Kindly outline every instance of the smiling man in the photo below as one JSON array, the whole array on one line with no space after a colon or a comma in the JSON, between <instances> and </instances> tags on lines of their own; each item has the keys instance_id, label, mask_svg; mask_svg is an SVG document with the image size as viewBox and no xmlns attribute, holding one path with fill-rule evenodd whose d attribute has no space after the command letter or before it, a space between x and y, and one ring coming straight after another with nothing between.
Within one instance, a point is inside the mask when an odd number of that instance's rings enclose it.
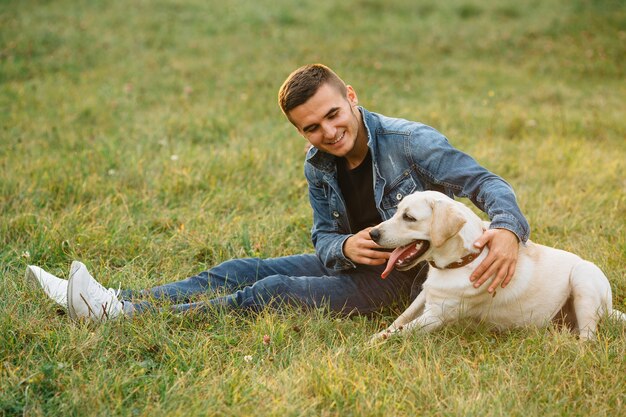
<instances>
[{"instance_id":1,"label":"smiling man","mask_svg":"<svg viewBox=\"0 0 626 417\"><path fill-rule=\"evenodd\" d=\"M173 311L201 311L216 307L258 310L266 306L286 303L308 307L325 307L340 313L372 313L396 302L407 303L425 278L428 266L421 264L409 271L392 270L383 281L381 274L390 255L371 239L369 232L372 227L394 214L400 201L413 191L438 190L450 196L467 197L491 218L491 226L476 243L477 247L490 246L489 254L470 278L478 287L490 279L489 292L506 285L513 276L517 259L518 245L529 238L529 226L518 206L512 189L504 180L480 166L469 156L451 146L445 137L434 129L423 124L373 113L359 106L356 92L325 65L315 64L302 67L290 74L279 90L279 104L284 114L311 146L306 156L305 169L313 215L312 239L316 253L268 259L238 259L230 260L190 278L145 290L118 292L102 287L79 261L72 264L69 282L56 278L33 266L27 268L27 277L40 284L53 299L62 301L61 293L67 293L67 305L71 318L101 320L133 315L154 307L142 298L156 299L165 298L174 303ZM229 293L206 302L193 302L193 296L218 290Z\"/></svg>"},{"instance_id":2,"label":"smiling man","mask_svg":"<svg viewBox=\"0 0 626 417\"><path fill-rule=\"evenodd\" d=\"M356 109L357 101L356 94L351 86L345 86L339 88L332 84L327 83L320 86L314 95L305 102L286 112L286 116L311 145L319 150L344 159L350 169L354 169L362 163L367 151L367 137L360 112Z\"/></svg>"},{"instance_id":3,"label":"smiling man","mask_svg":"<svg viewBox=\"0 0 626 417\"><path fill-rule=\"evenodd\" d=\"M500 178L481 167L471 158L451 147L445 137L431 128L422 124L375 114L359 107L356 93L352 87L346 84L328 67L319 64L302 67L291 74L279 91L279 103L285 115L313 147L307 156L306 171L314 214L321 215L327 210L326 202L343 200L346 204L349 229L354 235L347 238L342 233L332 233L340 227L330 227L329 239L342 241L342 249L347 258L359 264L378 265L385 263L389 256L370 239L368 227L392 215L402 197L414 191L432 189L459 196L468 197L482 210L486 210L492 222L491 227L476 244L480 247L489 244L490 255L471 277L477 287L493 276L489 290L493 291L499 285L506 285L512 278L516 263L518 243L528 239L529 226L518 207L512 189ZM325 173L337 176L337 183L327 181L330 190L337 192L335 197L316 198L320 176L326 180ZM332 246L326 243L315 247L319 253L325 253ZM319 218L313 225L323 224L323 215ZM313 238L315 244L316 232L314 227ZM336 252L334 258L342 259Z\"/></svg>"}]
</instances>

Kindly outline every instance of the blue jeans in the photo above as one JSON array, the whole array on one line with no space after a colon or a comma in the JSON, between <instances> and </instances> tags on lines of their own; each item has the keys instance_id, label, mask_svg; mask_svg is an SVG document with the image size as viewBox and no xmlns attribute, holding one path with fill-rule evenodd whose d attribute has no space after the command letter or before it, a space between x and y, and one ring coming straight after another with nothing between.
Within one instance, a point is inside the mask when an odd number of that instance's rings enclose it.
<instances>
[{"instance_id":1,"label":"blue jeans","mask_svg":"<svg viewBox=\"0 0 626 417\"><path fill-rule=\"evenodd\" d=\"M248 258L230 260L190 278L141 291L124 290L119 294L122 300L133 302L132 307L124 310L132 314L154 308L149 301L135 301L142 298L167 300L174 304L172 308L174 312L197 311L207 311L218 308L258 311L267 306L279 306L285 304L306 307L324 307L333 312L345 314L355 313L364 314L380 311L383 307L408 303L420 290L428 269L425 264L408 271L402 272L394 270L385 280L379 277L385 266L359 266L351 270L337 271L325 267L316 255L307 254L268 259ZM208 301L194 302L192 297L214 291L226 292L227 295L218 296Z\"/></svg>"}]
</instances>

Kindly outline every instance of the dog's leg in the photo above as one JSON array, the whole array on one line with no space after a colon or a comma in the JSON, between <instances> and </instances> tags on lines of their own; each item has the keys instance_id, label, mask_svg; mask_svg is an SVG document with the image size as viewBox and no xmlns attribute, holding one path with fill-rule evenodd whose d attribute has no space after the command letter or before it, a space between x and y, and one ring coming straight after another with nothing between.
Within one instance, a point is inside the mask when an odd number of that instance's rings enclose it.
<instances>
[{"instance_id":1,"label":"dog's leg","mask_svg":"<svg viewBox=\"0 0 626 417\"><path fill-rule=\"evenodd\" d=\"M597 324L600 318L612 310L612 297L610 285L606 277L600 269L590 262L584 261L573 268L570 278L572 287L573 305L579 333L580 340L594 340Z\"/></svg>"},{"instance_id":2,"label":"dog's leg","mask_svg":"<svg viewBox=\"0 0 626 417\"><path fill-rule=\"evenodd\" d=\"M407 333L416 330L423 332L429 333L439 329L446 323L446 319L444 315L443 308L440 306L429 306L425 308L424 313L417 318L406 325L403 330L403 333Z\"/></svg>"},{"instance_id":3,"label":"dog's leg","mask_svg":"<svg viewBox=\"0 0 626 417\"><path fill-rule=\"evenodd\" d=\"M426 296L424 291L421 291L415 299L411 304L393 323L387 330L396 331L400 329L405 325L413 320L423 313L425 305Z\"/></svg>"},{"instance_id":4,"label":"dog's leg","mask_svg":"<svg viewBox=\"0 0 626 417\"><path fill-rule=\"evenodd\" d=\"M390 335L403 329L406 324L412 321L423 312L425 304L425 292L422 290L411 304L393 323L393 324L386 329L378 333L372 337L371 341L374 341L378 339L385 338Z\"/></svg>"}]
</instances>

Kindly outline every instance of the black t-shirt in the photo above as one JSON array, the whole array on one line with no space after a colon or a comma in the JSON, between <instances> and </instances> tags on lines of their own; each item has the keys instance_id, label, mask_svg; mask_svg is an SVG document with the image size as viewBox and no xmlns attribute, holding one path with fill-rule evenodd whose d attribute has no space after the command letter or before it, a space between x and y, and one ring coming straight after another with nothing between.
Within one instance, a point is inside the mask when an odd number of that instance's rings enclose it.
<instances>
[{"instance_id":1,"label":"black t-shirt","mask_svg":"<svg viewBox=\"0 0 626 417\"><path fill-rule=\"evenodd\" d=\"M346 204L348 216L350 224L351 232L355 233L368 227L378 225L382 219L375 205L373 175L373 169L371 153L369 149L366 157L360 165L351 170L347 167L347 163L344 158L339 158L337 164L338 182ZM421 283L425 280L428 269L428 264L424 261L409 270L401 272L409 278L419 278L419 280L413 282L413 286L411 290L411 299L414 299L421 288ZM378 249L380 250L391 251L391 249Z\"/></svg>"},{"instance_id":2,"label":"black t-shirt","mask_svg":"<svg viewBox=\"0 0 626 417\"><path fill-rule=\"evenodd\" d=\"M355 233L368 227L376 225L383 221L375 205L372 157L369 148L368 153L360 165L353 169L349 169L345 158L339 158L337 164L338 178L338 182L345 201L350 224L351 232Z\"/></svg>"}]
</instances>

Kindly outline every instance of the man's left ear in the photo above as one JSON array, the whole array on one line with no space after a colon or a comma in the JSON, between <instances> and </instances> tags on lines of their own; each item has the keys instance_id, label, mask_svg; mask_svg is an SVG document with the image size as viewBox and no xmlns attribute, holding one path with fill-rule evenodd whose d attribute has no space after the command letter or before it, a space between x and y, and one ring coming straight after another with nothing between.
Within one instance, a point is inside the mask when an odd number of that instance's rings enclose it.
<instances>
[{"instance_id":1,"label":"man's left ear","mask_svg":"<svg viewBox=\"0 0 626 417\"><path fill-rule=\"evenodd\" d=\"M352 106L354 106L358 105L358 99L357 95L355 91L351 85L346 85L347 91L347 96L348 100Z\"/></svg>"}]
</instances>

